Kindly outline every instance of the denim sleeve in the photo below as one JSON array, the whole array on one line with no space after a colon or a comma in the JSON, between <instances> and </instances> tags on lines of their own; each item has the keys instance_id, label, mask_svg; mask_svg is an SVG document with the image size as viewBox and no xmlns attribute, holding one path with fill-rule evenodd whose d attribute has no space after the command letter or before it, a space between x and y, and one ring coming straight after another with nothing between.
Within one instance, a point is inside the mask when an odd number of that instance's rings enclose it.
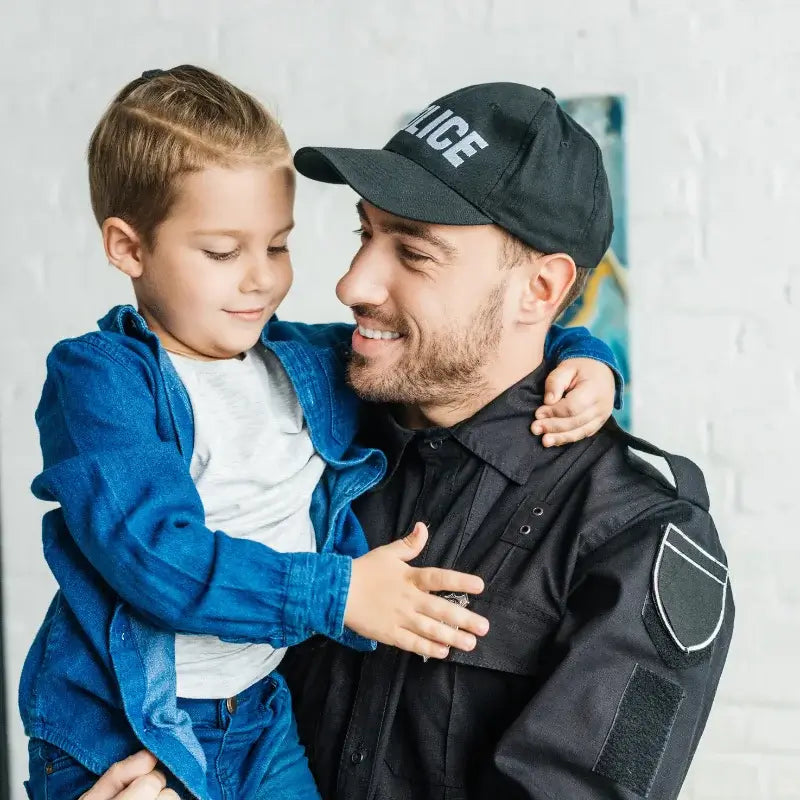
<instances>
[{"instance_id":1,"label":"denim sleeve","mask_svg":"<svg viewBox=\"0 0 800 800\"><path fill-rule=\"evenodd\" d=\"M545 344L545 359L554 365L571 358L590 358L605 364L611 369L614 375L616 389L614 406L618 409L622 409L622 399L624 387L624 381L616 357L608 345L601 340L591 335L590 331L584 327L564 327L557 325L552 325L548 333Z\"/></svg>"},{"instance_id":2,"label":"denim sleeve","mask_svg":"<svg viewBox=\"0 0 800 800\"><path fill-rule=\"evenodd\" d=\"M341 636L352 565L350 557L332 553L279 553L255 541L236 538L205 528L204 510L185 461L174 442L162 440L158 434L157 408L148 380L147 364L132 352L117 352L83 340L73 340L57 345L48 359L46 383L36 416L45 466L31 487L38 498L59 503L69 532L82 552L106 582L124 600L160 627L186 633L215 635L230 641L266 642L277 648L292 645L318 632L334 638Z\"/></svg>"}]
</instances>

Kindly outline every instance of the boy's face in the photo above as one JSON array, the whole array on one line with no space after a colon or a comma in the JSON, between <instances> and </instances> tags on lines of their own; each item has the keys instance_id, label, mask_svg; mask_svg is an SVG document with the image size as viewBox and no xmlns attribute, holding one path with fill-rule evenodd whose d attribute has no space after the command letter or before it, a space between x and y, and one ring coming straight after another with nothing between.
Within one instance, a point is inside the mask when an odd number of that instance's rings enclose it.
<instances>
[{"instance_id":1,"label":"boy's face","mask_svg":"<svg viewBox=\"0 0 800 800\"><path fill-rule=\"evenodd\" d=\"M152 251L140 246L136 252L136 264L132 269L116 264L132 277L140 311L166 349L201 359L232 358L252 347L258 340L263 327L287 293L292 283L292 268L286 241L293 226L294 172L287 161L270 166L241 165L233 167L211 166L183 178L177 188L177 197L169 217L158 226Z\"/></svg>"}]
</instances>

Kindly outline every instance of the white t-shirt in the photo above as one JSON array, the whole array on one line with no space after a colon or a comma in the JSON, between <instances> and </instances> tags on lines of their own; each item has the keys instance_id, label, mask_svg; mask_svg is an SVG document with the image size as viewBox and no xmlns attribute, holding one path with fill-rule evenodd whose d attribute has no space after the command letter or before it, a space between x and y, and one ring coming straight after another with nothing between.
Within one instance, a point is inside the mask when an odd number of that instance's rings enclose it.
<instances>
[{"instance_id":1,"label":"white t-shirt","mask_svg":"<svg viewBox=\"0 0 800 800\"><path fill-rule=\"evenodd\" d=\"M188 393L194 414L194 445L190 470L205 510L206 526L233 536L255 540L281 552L313 552L317 548L309 510L312 493L324 471L324 462L314 450L296 394L278 358L259 343L240 359L201 361L173 354L169 355ZM176 634L177 696L189 698L220 698L234 696L270 673L280 662L286 650L263 644L226 643L213 636Z\"/></svg>"}]
</instances>

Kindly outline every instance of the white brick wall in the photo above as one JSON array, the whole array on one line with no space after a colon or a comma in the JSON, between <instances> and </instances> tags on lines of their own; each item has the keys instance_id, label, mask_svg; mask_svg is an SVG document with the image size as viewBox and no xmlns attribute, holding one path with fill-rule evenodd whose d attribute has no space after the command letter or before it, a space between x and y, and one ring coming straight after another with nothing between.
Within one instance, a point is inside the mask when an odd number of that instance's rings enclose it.
<instances>
[{"instance_id":1,"label":"white brick wall","mask_svg":"<svg viewBox=\"0 0 800 800\"><path fill-rule=\"evenodd\" d=\"M24 742L14 709L16 684L23 657L54 588L40 553L39 508L27 491L40 463L32 415L40 391L45 353L58 338L84 331L112 304L129 299L129 288L106 266L88 205L83 155L90 129L114 91L142 69L193 61L216 69L277 107L293 144L382 144L401 115L450 89L473 82L506 79L550 86L560 94L621 92L627 97L634 401L637 432L698 459L710 478L716 517L730 555L738 601L738 631L719 697L682 797L686 800L800 798L800 693L797 680L800 540L797 523L800 435L800 271L796 249L800 203L800 124L797 108L800 6L790 0L574 0L564 4L505 0L326 2L250 2L139 0L125 4L91 0L68 3L5 0L0 27L0 89L3 98L0 266L0 415L5 622L12 729L13 799L23 799ZM332 289L353 248L354 215L343 189L300 184L294 248L297 278L285 315L312 320L345 318Z\"/></svg>"}]
</instances>

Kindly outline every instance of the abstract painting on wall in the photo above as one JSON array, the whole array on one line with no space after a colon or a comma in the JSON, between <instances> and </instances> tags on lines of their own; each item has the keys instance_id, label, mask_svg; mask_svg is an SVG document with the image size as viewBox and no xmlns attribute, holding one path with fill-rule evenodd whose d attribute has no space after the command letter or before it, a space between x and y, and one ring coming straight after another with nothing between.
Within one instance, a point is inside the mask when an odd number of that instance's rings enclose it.
<instances>
[{"instance_id":1,"label":"abstract painting on wall","mask_svg":"<svg viewBox=\"0 0 800 800\"><path fill-rule=\"evenodd\" d=\"M588 96L567 99L560 102L565 111L590 132L600 146L610 186L614 212L615 228L609 250L596 270L592 273L584 293L564 314L559 322L566 325L588 327L594 335L606 341L614 352L626 383L623 409L614 413L615 417L622 427L629 429L631 420L630 400L631 384L628 333L628 289L627 216L625 182L624 124L624 103L620 96Z\"/></svg>"}]
</instances>

